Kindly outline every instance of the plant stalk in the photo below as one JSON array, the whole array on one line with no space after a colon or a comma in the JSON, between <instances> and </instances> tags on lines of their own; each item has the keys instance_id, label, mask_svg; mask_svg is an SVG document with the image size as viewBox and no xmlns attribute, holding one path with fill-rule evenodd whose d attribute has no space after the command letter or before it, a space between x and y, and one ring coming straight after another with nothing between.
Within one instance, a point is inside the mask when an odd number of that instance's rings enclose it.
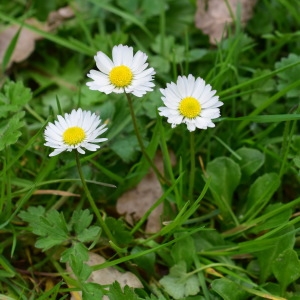
<instances>
[{"instance_id":1,"label":"plant stalk","mask_svg":"<svg viewBox=\"0 0 300 300\"><path fill-rule=\"evenodd\" d=\"M130 94L124 92L127 98L129 106L130 112L132 119L133 124L136 136L141 150L144 156L152 168L156 175L158 179L162 182L168 183L167 182L167 181L157 168L152 160L149 156L144 145L138 128L136 119L133 106L132 100L130 96Z\"/></svg>"},{"instance_id":2,"label":"plant stalk","mask_svg":"<svg viewBox=\"0 0 300 300\"><path fill-rule=\"evenodd\" d=\"M75 154L78 172L83 186L83 188L88 199L91 207L97 218L100 225L109 239L115 244L117 245L115 239L112 234L102 217L94 201L93 197L92 197L88 188L85 180L83 174L80 161L79 154L75 149Z\"/></svg>"}]
</instances>

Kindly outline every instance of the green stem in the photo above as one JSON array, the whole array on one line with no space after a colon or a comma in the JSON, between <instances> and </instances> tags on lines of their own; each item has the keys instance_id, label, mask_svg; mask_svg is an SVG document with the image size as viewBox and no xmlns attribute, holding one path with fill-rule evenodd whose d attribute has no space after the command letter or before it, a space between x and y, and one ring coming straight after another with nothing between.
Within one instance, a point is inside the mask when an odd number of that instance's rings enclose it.
<instances>
[{"instance_id":1,"label":"green stem","mask_svg":"<svg viewBox=\"0 0 300 300\"><path fill-rule=\"evenodd\" d=\"M208 300L211 299L207 286L206 282L205 281L205 276L203 270L202 270L198 272L198 278L200 285L201 286L206 299ZM197 269L200 269L201 267L201 265L199 259L197 255L194 255L194 262Z\"/></svg>"},{"instance_id":2,"label":"green stem","mask_svg":"<svg viewBox=\"0 0 300 300\"><path fill-rule=\"evenodd\" d=\"M191 162L190 160L191 165L190 170L189 182L188 199L192 201L193 197L193 193L195 176L195 139L194 132L191 132L190 135L190 156Z\"/></svg>"},{"instance_id":3,"label":"green stem","mask_svg":"<svg viewBox=\"0 0 300 300\"><path fill-rule=\"evenodd\" d=\"M75 150L75 154L77 166L79 174L83 187L83 188L88 199L91 207L97 218L100 224L100 225L109 239L115 244L117 245L115 239L103 219L92 197L88 188L85 180L83 175L80 161L79 157L79 153Z\"/></svg>"},{"instance_id":4,"label":"green stem","mask_svg":"<svg viewBox=\"0 0 300 300\"><path fill-rule=\"evenodd\" d=\"M133 106L131 96L130 98L130 94L126 93L125 94L126 96L128 101L130 112L132 119L133 124L136 136L141 150L144 156L152 168L156 175L158 179L162 182L167 182L167 181L160 172L157 168L152 160L149 156L144 145L139 131L138 128L136 119Z\"/></svg>"}]
</instances>

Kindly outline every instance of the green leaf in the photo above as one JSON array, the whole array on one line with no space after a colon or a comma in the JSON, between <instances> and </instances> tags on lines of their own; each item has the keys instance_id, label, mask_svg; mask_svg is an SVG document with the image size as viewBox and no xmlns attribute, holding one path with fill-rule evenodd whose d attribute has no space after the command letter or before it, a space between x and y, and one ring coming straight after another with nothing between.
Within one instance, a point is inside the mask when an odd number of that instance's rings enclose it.
<instances>
[{"instance_id":1,"label":"green leaf","mask_svg":"<svg viewBox=\"0 0 300 300\"><path fill-rule=\"evenodd\" d=\"M138 142L136 137L134 134L130 134L119 138L114 140L111 145L110 147L124 162L129 163L135 160L137 156L138 152Z\"/></svg>"},{"instance_id":2,"label":"green leaf","mask_svg":"<svg viewBox=\"0 0 300 300\"><path fill-rule=\"evenodd\" d=\"M241 288L238 284L226 278L223 278L219 279L215 279L212 283L211 285L213 290L223 298L221 299L228 300L242 300L247 299L249 298L249 294L243 290Z\"/></svg>"},{"instance_id":3,"label":"green leaf","mask_svg":"<svg viewBox=\"0 0 300 300\"><path fill-rule=\"evenodd\" d=\"M19 111L31 100L32 96L30 89L24 87L23 83L21 82L11 82L13 81L6 83L3 88L4 92L4 94L0 93L0 118L6 118L13 113L15 113Z\"/></svg>"},{"instance_id":4,"label":"green leaf","mask_svg":"<svg viewBox=\"0 0 300 300\"><path fill-rule=\"evenodd\" d=\"M143 269L150 275L154 275L155 273L155 260L156 256L155 253L151 252L153 253L148 253L132 260L136 263L139 267ZM136 246L132 248L131 253L132 254L134 254L142 252L146 250L140 246Z\"/></svg>"},{"instance_id":5,"label":"green leaf","mask_svg":"<svg viewBox=\"0 0 300 300\"><path fill-rule=\"evenodd\" d=\"M89 255L88 250L82 243L74 242L72 246L66 250L61 254L61 262L68 263L69 263L70 266L74 274L80 282L84 282L88 279L92 272L92 267L91 267L85 263L89 258Z\"/></svg>"},{"instance_id":6,"label":"green leaf","mask_svg":"<svg viewBox=\"0 0 300 300\"><path fill-rule=\"evenodd\" d=\"M53 246L58 245L64 242L69 238L67 225L64 218L63 214L55 210L52 210L44 214L44 210L42 207L34 208L30 207L27 212L20 212L19 217L25 221L29 222L29 225L32 229L33 233L40 236L35 246L38 248L42 248L44 252L45 251Z\"/></svg>"},{"instance_id":7,"label":"green leaf","mask_svg":"<svg viewBox=\"0 0 300 300\"><path fill-rule=\"evenodd\" d=\"M225 246L226 244L224 238L218 231L214 230L206 230L208 231L203 231L200 233L195 234L194 239L195 246L196 250L196 252L199 252L204 251L217 246L218 247Z\"/></svg>"},{"instance_id":8,"label":"green leaf","mask_svg":"<svg viewBox=\"0 0 300 300\"><path fill-rule=\"evenodd\" d=\"M295 241L295 235L294 228L295 227L291 226L287 228L278 232L277 231L276 239L273 239L272 246L265 250L255 253L258 259L260 270L259 274L260 276L260 282L262 283L266 282L267 278L272 274L272 266L273 262L281 253L287 249L293 249Z\"/></svg>"},{"instance_id":9,"label":"green leaf","mask_svg":"<svg viewBox=\"0 0 300 300\"><path fill-rule=\"evenodd\" d=\"M87 209L83 210L75 210L72 215L70 225L73 226L74 229L76 234L78 235L82 233L91 223L93 218L93 215L88 211L90 210Z\"/></svg>"},{"instance_id":10,"label":"green leaf","mask_svg":"<svg viewBox=\"0 0 300 300\"><path fill-rule=\"evenodd\" d=\"M150 62L152 67L158 72L162 74L168 73L170 71L171 65L169 61L165 58L161 56L157 55L153 56L149 60Z\"/></svg>"},{"instance_id":11,"label":"green leaf","mask_svg":"<svg viewBox=\"0 0 300 300\"><path fill-rule=\"evenodd\" d=\"M103 299L103 288L99 284L91 282L87 282L89 283L84 283L82 293L82 300Z\"/></svg>"},{"instance_id":12,"label":"green leaf","mask_svg":"<svg viewBox=\"0 0 300 300\"><path fill-rule=\"evenodd\" d=\"M216 203L224 215L228 215L228 209L231 205L233 196L233 193L240 182L241 177L241 173L239 165L230 158L226 157L220 157L215 159L207 164L207 173L211 179L210 185L209 187Z\"/></svg>"},{"instance_id":13,"label":"green leaf","mask_svg":"<svg viewBox=\"0 0 300 300\"><path fill-rule=\"evenodd\" d=\"M162 10L168 5L164 2L160 0L144 0L142 1L141 2L141 9L145 18L149 18L155 16L160 15Z\"/></svg>"},{"instance_id":14,"label":"green leaf","mask_svg":"<svg viewBox=\"0 0 300 300\"><path fill-rule=\"evenodd\" d=\"M254 72L253 77L259 77L265 75L267 76L267 77L263 79L258 82L255 82L251 87L252 90L256 90L251 94L250 98L251 102L255 107L259 107L263 102L267 100L267 99L270 95L276 88L276 83L274 79L269 77L268 76L271 72L270 70L261 70L259 69ZM248 99L248 95L244 98Z\"/></svg>"},{"instance_id":15,"label":"green leaf","mask_svg":"<svg viewBox=\"0 0 300 300\"><path fill-rule=\"evenodd\" d=\"M4 87L5 94L8 99L10 104L15 105L20 109L30 101L32 97L32 94L30 89L25 87L21 81L17 82L11 82L7 83Z\"/></svg>"},{"instance_id":16,"label":"green leaf","mask_svg":"<svg viewBox=\"0 0 300 300\"><path fill-rule=\"evenodd\" d=\"M2 59L2 66L3 74L4 72L8 66L14 51L18 41L22 27L20 27L17 32L13 37L10 42L6 50Z\"/></svg>"},{"instance_id":17,"label":"green leaf","mask_svg":"<svg viewBox=\"0 0 300 300\"><path fill-rule=\"evenodd\" d=\"M124 288L124 291L122 291L122 290L119 283L116 281L110 286L108 296L110 300L119 300L123 299L130 300L139 300L140 298L134 293L133 289L126 285Z\"/></svg>"},{"instance_id":18,"label":"green leaf","mask_svg":"<svg viewBox=\"0 0 300 300\"><path fill-rule=\"evenodd\" d=\"M21 120L24 116L26 112L18 112L10 118L8 120L4 120L0 122L0 151L4 149L5 147L16 143L21 135L21 131L19 129L23 127L25 123L23 122L25 121Z\"/></svg>"},{"instance_id":19,"label":"green leaf","mask_svg":"<svg viewBox=\"0 0 300 300\"><path fill-rule=\"evenodd\" d=\"M244 147L239 149L236 152L242 159L238 161L243 176L248 177L257 171L263 164L265 160L265 157L263 153L258 150Z\"/></svg>"},{"instance_id":20,"label":"green leaf","mask_svg":"<svg viewBox=\"0 0 300 300\"><path fill-rule=\"evenodd\" d=\"M188 236L187 237L182 239L178 241L172 246L171 251L171 255L174 260L175 263L181 261L185 261L187 268L188 271L192 265L196 251L194 241L192 237ZM179 235L174 236L179 238Z\"/></svg>"},{"instance_id":21,"label":"green leaf","mask_svg":"<svg viewBox=\"0 0 300 300\"><path fill-rule=\"evenodd\" d=\"M92 272L92 268L79 259L77 254L73 255L70 255L70 259L69 262L72 269L72 270L77 278L80 282L85 282L90 276Z\"/></svg>"},{"instance_id":22,"label":"green leaf","mask_svg":"<svg viewBox=\"0 0 300 300\"><path fill-rule=\"evenodd\" d=\"M125 224L120 220L115 219L111 217L107 217L105 220L105 222L110 229L110 230L112 234L118 242L118 243L122 245L122 244L126 245L132 241L133 239L129 231L125 228Z\"/></svg>"},{"instance_id":23,"label":"green leaf","mask_svg":"<svg viewBox=\"0 0 300 300\"><path fill-rule=\"evenodd\" d=\"M136 0L116 0L117 4L123 9L126 11L133 13L135 13L138 9L138 1Z\"/></svg>"},{"instance_id":24,"label":"green leaf","mask_svg":"<svg viewBox=\"0 0 300 300\"><path fill-rule=\"evenodd\" d=\"M279 91L289 86L290 84L299 79L300 67L300 65L295 66L277 74L278 78L279 78L278 83L277 90ZM289 57L282 58L280 62L276 62L275 65L275 69L279 69L293 63L299 62L300 58L300 56L292 53L287 56ZM293 97L298 97L300 92L300 87L299 87L289 90L286 94L286 96L290 98Z\"/></svg>"},{"instance_id":25,"label":"green leaf","mask_svg":"<svg viewBox=\"0 0 300 300\"><path fill-rule=\"evenodd\" d=\"M85 228L81 233L77 235L78 240L82 242L89 242L93 241L100 235L101 229L99 226L92 226L88 228Z\"/></svg>"},{"instance_id":26,"label":"green leaf","mask_svg":"<svg viewBox=\"0 0 300 300\"><path fill-rule=\"evenodd\" d=\"M206 49L191 49L188 53L186 58L188 62L192 62L200 60L200 59L208 53L208 50Z\"/></svg>"},{"instance_id":27,"label":"green leaf","mask_svg":"<svg viewBox=\"0 0 300 300\"><path fill-rule=\"evenodd\" d=\"M175 37L170 35L162 38L162 36L161 35L157 35L154 42L152 43L151 47L154 52L160 55L166 54L170 54L175 45ZM164 53L161 52L161 50L164 50ZM163 42L163 46L162 44Z\"/></svg>"},{"instance_id":28,"label":"green leaf","mask_svg":"<svg viewBox=\"0 0 300 300\"><path fill-rule=\"evenodd\" d=\"M79 261L84 262L88 260L89 258L88 250L86 246L84 244L76 242L74 242L72 246L64 251L61 255L61 262L66 263L71 261L71 256L77 256L78 260Z\"/></svg>"},{"instance_id":29,"label":"green leaf","mask_svg":"<svg viewBox=\"0 0 300 300\"><path fill-rule=\"evenodd\" d=\"M250 187L245 206L244 211L245 209L245 214L244 218L252 218L258 214L267 204L280 185L280 178L278 174L274 173L267 173L257 178L254 183Z\"/></svg>"},{"instance_id":30,"label":"green leaf","mask_svg":"<svg viewBox=\"0 0 300 300\"><path fill-rule=\"evenodd\" d=\"M200 291L198 279L196 275L190 275L186 273L186 265L184 261L182 261L170 268L170 274L163 277L159 282L163 286L167 293L175 299L185 299L185 297L192 295L196 295Z\"/></svg>"},{"instance_id":31,"label":"green leaf","mask_svg":"<svg viewBox=\"0 0 300 300\"><path fill-rule=\"evenodd\" d=\"M294 163L297 168L300 168L300 155L298 155L294 157L293 160Z\"/></svg>"},{"instance_id":32,"label":"green leaf","mask_svg":"<svg viewBox=\"0 0 300 300\"><path fill-rule=\"evenodd\" d=\"M287 209L275 215L270 218L264 218L264 215L267 214L272 211L279 209L284 206L282 203L275 203L277 204L268 205L264 211L264 213L261 217L264 221L256 226L250 231L256 234L262 231L268 230L279 226L287 223L289 220L292 214L292 210L291 208L287 208Z\"/></svg>"},{"instance_id":33,"label":"green leaf","mask_svg":"<svg viewBox=\"0 0 300 300\"><path fill-rule=\"evenodd\" d=\"M281 286L282 291L285 291L287 286L291 283L296 281L300 276L300 262L298 258L298 254L292 249L287 249L279 255L273 262L272 265L272 269L273 273L280 284Z\"/></svg>"},{"instance_id":34,"label":"green leaf","mask_svg":"<svg viewBox=\"0 0 300 300\"><path fill-rule=\"evenodd\" d=\"M22 120L25 115L25 111L21 111L26 104L30 101L32 96L30 89L24 87L23 83L19 82L8 82L3 86L4 94L0 92L0 151L4 149L5 147L16 143L21 135L20 129L25 125L24 121Z\"/></svg>"},{"instance_id":35,"label":"green leaf","mask_svg":"<svg viewBox=\"0 0 300 300\"><path fill-rule=\"evenodd\" d=\"M21 211L18 216L24 221L29 222L35 222L39 217L44 215L45 213L45 207L41 206L31 206L29 207L28 207L27 211Z\"/></svg>"}]
</instances>

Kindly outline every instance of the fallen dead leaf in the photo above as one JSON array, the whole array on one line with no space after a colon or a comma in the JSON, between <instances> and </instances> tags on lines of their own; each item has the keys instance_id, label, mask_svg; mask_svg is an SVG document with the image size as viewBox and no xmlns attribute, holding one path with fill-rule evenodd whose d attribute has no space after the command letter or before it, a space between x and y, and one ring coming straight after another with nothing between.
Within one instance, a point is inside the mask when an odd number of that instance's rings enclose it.
<instances>
[{"instance_id":1,"label":"fallen dead leaf","mask_svg":"<svg viewBox=\"0 0 300 300\"><path fill-rule=\"evenodd\" d=\"M163 192L160 184L153 171L151 170L141 181L134 189L130 190L125 193L118 199L116 207L117 212L121 215L125 215L125 218L128 223L132 225L141 218L142 218L149 208L161 197ZM146 225L145 232L148 233L153 233L158 232L161 228L161 217L163 210L163 205L161 204L156 208L152 211L148 218ZM163 158L160 153L155 156L154 162L159 171L163 174ZM172 164L175 164L175 156L171 153Z\"/></svg>"},{"instance_id":2,"label":"fallen dead leaf","mask_svg":"<svg viewBox=\"0 0 300 300\"><path fill-rule=\"evenodd\" d=\"M120 285L122 289L127 285L133 288L144 288L141 282L135 274L128 272L123 273L119 271L113 267L109 267L103 269L92 272L92 273L87 281L90 282L97 283L101 285L109 285L117 281ZM95 253L89 252L89 259L86 263L91 266L102 264L107 261L103 257ZM71 300L75 300L82 299L81 292L72 292ZM66 268L68 272L72 275L72 271L68 263ZM104 296L102 300L109 299L107 296Z\"/></svg>"},{"instance_id":3,"label":"fallen dead leaf","mask_svg":"<svg viewBox=\"0 0 300 300\"><path fill-rule=\"evenodd\" d=\"M18 63L24 60L31 55L35 48L35 42L38 40L43 38L41 35L25 27L21 29L17 43L13 53L6 67L8 69L11 65L14 62ZM63 7L57 11L49 13L48 21L44 23L39 21L34 18L31 18L25 21L25 23L45 32L50 32L57 28L65 20L74 16L73 10L69 7ZM0 32L0 62L2 62L8 47L20 28L20 25L11 25Z\"/></svg>"},{"instance_id":4,"label":"fallen dead leaf","mask_svg":"<svg viewBox=\"0 0 300 300\"><path fill-rule=\"evenodd\" d=\"M230 25L234 23L231 13L232 13L235 19L238 6L239 4L241 8L241 19L242 25L245 25L246 23L252 16L253 9L257 1L258 0L227 0L230 7L230 11L227 5L225 0L197 0L197 9L196 13L195 20L196 27L202 30L205 34L209 35L210 43L215 44L221 40L223 36L226 36L226 26Z\"/></svg>"},{"instance_id":5,"label":"fallen dead leaf","mask_svg":"<svg viewBox=\"0 0 300 300\"><path fill-rule=\"evenodd\" d=\"M26 28L23 28L20 33L16 46L7 66L8 69L13 62L20 62L24 60L34 51L35 47L35 41L42 38L39 34ZM12 25L1 32L0 33L0 61L3 61L4 56L8 47L12 40L19 30L20 26L16 25ZM25 24L26 23L44 31L49 31L47 24L42 23L33 18L26 20Z\"/></svg>"},{"instance_id":6,"label":"fallen dead leaf","mask_svg":"<svg viewBox=\"0 0 300 300\"><path fill-rule=\"evenodd\" d=\"M56 11L51 12L48 17L47 22L48 26L49 26L51 31L55 29L61 25L65 20L74 17L74 13L73 9L69 6L68 6L60 8Z\"/></svg>"}]
</instances>

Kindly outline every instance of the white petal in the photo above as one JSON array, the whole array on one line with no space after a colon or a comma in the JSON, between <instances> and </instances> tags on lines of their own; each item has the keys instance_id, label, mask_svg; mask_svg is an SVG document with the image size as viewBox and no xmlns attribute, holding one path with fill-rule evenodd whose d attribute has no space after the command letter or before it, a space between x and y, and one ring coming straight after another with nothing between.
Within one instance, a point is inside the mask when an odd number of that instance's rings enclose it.
<instances>
[{"instance_id":1,"label":"white petal","mask_svg":"<svg viewBox=\"0 0 300 300\"><path fill-rule=\"evenodd\" d=\"M94 58L98 69L102 72L106 74L109 74L110 71L113 67L114 66L112 61L111 60L107 55L100 51L99 51L95 57Z\"/></svg>"}]
</instances>

